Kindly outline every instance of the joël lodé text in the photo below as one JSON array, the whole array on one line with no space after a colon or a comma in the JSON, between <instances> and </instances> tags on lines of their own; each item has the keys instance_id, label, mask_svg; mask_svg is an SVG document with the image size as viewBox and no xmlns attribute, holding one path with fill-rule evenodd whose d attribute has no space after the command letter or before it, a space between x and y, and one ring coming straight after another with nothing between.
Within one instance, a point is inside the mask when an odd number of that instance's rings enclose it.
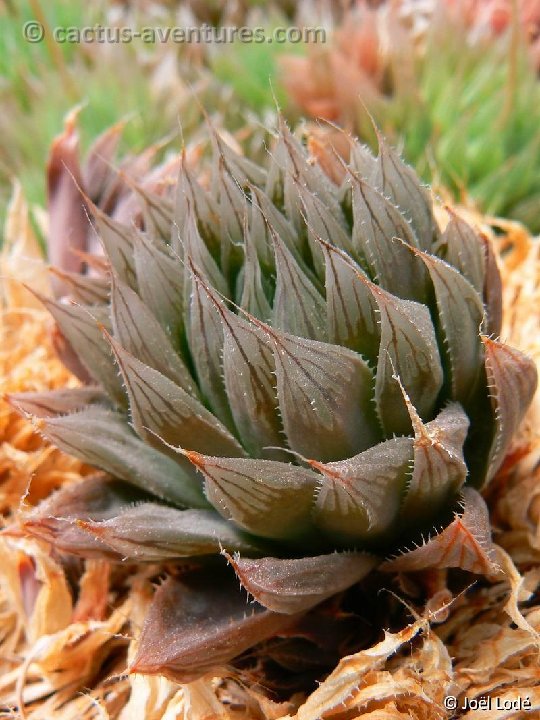
<instances>
[{"instance_id":1,"label":"jo\u00ebl lod\u00e9 text","mask_svg":"<svg viewBox=\"0 0 540 720\"><path fill-rule=\"evenodd\" d=\"M465 698L461 706L460 710L510 710L515 711L532 709L531 700L529 696L509 698L484 696L477 698Z\"/></svg>"}]
</instances>

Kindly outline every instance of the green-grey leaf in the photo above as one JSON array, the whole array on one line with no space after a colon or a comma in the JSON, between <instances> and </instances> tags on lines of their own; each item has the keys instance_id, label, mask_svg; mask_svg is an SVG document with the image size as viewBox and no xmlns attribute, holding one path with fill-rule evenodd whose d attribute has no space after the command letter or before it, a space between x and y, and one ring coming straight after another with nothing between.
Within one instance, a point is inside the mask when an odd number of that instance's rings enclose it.
<instances>
[{"instance_id":1,"label":"green-grey leaf","mask_svg":"<svg viewBox=\"0 0 540 720\"><path fill-rule=\"evenodd\" d=\"M102 308L93 305L87 309L81 306L53 301L43 296L38 296L55 320L63 334L92 378L102 386L106 392L117 404L121 405L125 404L125 395L112 354L99 326L99 322L108 323L108 319Z\"/></svg>"},{"instance_id":2,"label":"green-grey leaf","mask_svg":"<svg viewBox=\"0 0 540 720\"><path fill-rule=\"evenodd\" d=\"M411 301L399 299L373 285L373 290L380 309L381 339L377 369L375 393L378 413L386 434L409 434L411 427L410 417L398 383L393 376L397 373L414 406L422 418L428 419L432 417L436 402L443 383L443 372L436 340L435 332L428 309L423 305Z\"/></svg>"},{"instance_id":3,"label":"green-grey leaf","mask_svg":"<svg viewBox=\"0 0 540 720\"><path fill-rule=\"evenodd\" d=\"M71 415L56 418L40 419L38 427L43 435L65 452L70 454L115 476L133 484L165 500L190 507L208 507L201 488L174 460L157 451L141 440L130 430L124 417L110 410L93 407Z\"/></svg>"},{"instance_id":4,"label":"green-grey leaf","mask_svg":"<svg viewBox=\"0 0 540 720\"><path fill-rule=\"evenodd\" d=\"M273 320L272 325L286 332L315 340L325 341L327 337L326 304L324 299L309 279L306 273L276 234L273 234L274 249L276 261L277 276L273 310Z\"/></svg>"},{"instance_id":5,"label":"green-grey leaf","mask_svg":"<svg viewBox=\"0 0 540 720\"><path fill-rule=\"evenodd\" d=\"M73 412L91 404L97 404L108 405L108 399L105 393L98 387L80 387L76 388L64 388L41 392L10 393L6 397L7 401L20 412L40 418L66 414Z\"/></svg>"},{"instance_id":6,"label":"green-grey leaf","mask_svg":"<svg viewBox=\"0 0 540 720\"><path fill-rule=\"evenodd\" d=\"M305 534L311 527L311 513L317 477L312 471L290 464L269 460L257 460L249 458L229 458L205 456L195 452L186 452L187 456L205 476L205 492L208 499L220 514L240 527L261 537L280 539L291 539Z\"/></svg>"},{"instance_id":7,"label":"green-grey leaf","mask_svg":"<svg viewBox=\"0 0 540 720\"><path fill-rule=\"evenodd\" d=\"M373 402L373 375L365 361L356 353L345 348L289 335L267 328L267 333L272 342L276 368L279 407L290 448L308 457L323 461L336 460L351 456L379 441L380 433Z\"/></svg>"},{"instance_id":8,"label":"green-grey leaf","mask_svg":"<svg viewBox=\"0 0 540 720\"><path fill-rule=\"evenodd\" d=\"M358 352L375 364L377 359L380 342L380 331L378 314L379 310L369 282L362 269L350 258L342 254L329 244L321 243L326 263L326 294L329 340L337 344L342 345Z\"/></svg>"},{"instance_id":9,"label":"green-grey leaf","mask_svg":"<svg viewBox=\"0 0 540 720\"><path fill-rule=\"evenodd\" d=\"M413 469L402 508L402 516L406 524L414 527L415 523L421 523L422 519L433 515L455 496L464 483L467 475L467 468L463 455L463 446L469 426L469 419L459 403L452 403L442 410L433 421L424 425L412 407L413 425L415 433L414 446L414 462Z\"/></svg>"},{"instance_id":10,"label":"green-grey leaf","mask_svg":"<svg viewBox=\"0 0 540 720\"><path fill-rule=\"evenodd\" d=\"M195 384L186 366L174 348L168 336L156 318L148 307L141 299L138 294L113 275L112 280L112 304L111 311L114 334L122 346L143 363L152 367L175 382L192 395L197 396L198 392Z\"/></svg>"},{"instance_id":11,"label":"green-grey leaf","mask_svg":"<svg viewBox=\"0 0 540 720\"><path fill-rule=\"evenodd\" d=\"M178 460L183 460L170 448L164 447L160 439L169 445L184 447L203 452L213 452L234 457L244 455L243 449L237 441L221 423L196 399L161 373L139 361L117 343L110 339L114 351L126 385L133 427L139 436L165 453L170 454Z\"/></svg>"},{"instance_id":12,"label":"green-grey leaf","mask_svg":"<svg viewBox=\"0 0 540 720\"><path fill-rule=\"evenodd\" d=\"M401 159L395 149L388 145L382 136L378 133L379 145L378 172L374 183L375 187L379 187L384 195L392 200L395 204L409 219L415 232L420 248L430 251L434 240L437 229L434 221L431 195L429 189L421 185L420 181L415 171Z\"/></svg>"},{"instance_id":13,"label":"green-grey leaf","mask_svg":"<svg viewBox=\"0 0 540 720\"><path fill-rule=\"evenodd\" d=\"M183 298L184 292L183 285L184 271L179 258L172 257L165 245L153 243L142 233L137 235L134 245L134 255L139 291L142 300L169 335L174 346L178 347L179 339L183 324Z\"/></svg>"},{"instance_id":14,"label":"green-grey leaf","mask_svg":"<svg viewBox=\"0 0 540 720\"><path fill-rule=\"evenodd\" d=\"M199 383L203 396L215 415L233 432L234 423L224 384L221 362L224 338L221 317L210 295L203 277L194 265L190 265L192 291L190 304L189 331L190 348Z\"/></svg>"},{"instance_id":15,"label":"green-grey leaf","mask_svg":"<svg viewBox=\"0 0 540 720\"><path fill-rule=\"evenodd\" d=\"M482 295L484 286L485 264L483 245L481 239L475 229L448 207L450 220L440 239L440 245L437 253L458 270L470 282L480 295Z\"/></svg>"},{"instance_id":16,"label":"green-grey leaf","mask_svg":"<svg viewBox=\"0 0 540 720\"><path fill-rule=\"evenodd\" d=\"M155 503L146 502L123 510L120 514L103 521L86 520L79 523L82 528L117 553L121 559L139 562L159 562L169 559L198 556L219 553L222 548L232 551L243 552L256 555L261 553L262 548L221 518L215 511L199 509L182 510Z\"/></svg>"},{"instance_id":17,"label":"green-grey leaf","mask_svg":"<svg viewBox=\"0 0 540 720\"><path fill-rule=\"evenodd\" d=\"M404 247L402 242L415 247L417 242L408 223L398 209L381 194L359 178L353 177L353 209L354 223L352 233L352 243L357 255L366 260L374 277L381 287L402 298L422 302L426 301L427 283L427 273L422 263Z\"/></svg>"},{"instance_id":18,"label":"green-grey leaf","mask_svg":"<svg viewBox=\"0 0 540 720\"><path fill-rule=\"evenodd\" d=\"M400 508L413 455L413 442L411 438L394 438L378 444L359 454L341 461L324 464L311 462L322 474L314 514L314 522L330 537L344 543L352 543L381 538L395 525Z\"/></svg>"},{"instance_id":19,"label":"green-grey leaf","mask_svg":"<svg viewBox=\"0 0 540 720\"><path fill-rule=\"evenodd\" d=\"M424 262L433 283L442 337L443 351L448 358L451 392L451 398L460 402L467 401L477 381L482 363L482 348L479 335L484 315L484 310L481 297L470 282L458 270L432 255L416 250L415 252Z\"/></svg>"}]
</instances>

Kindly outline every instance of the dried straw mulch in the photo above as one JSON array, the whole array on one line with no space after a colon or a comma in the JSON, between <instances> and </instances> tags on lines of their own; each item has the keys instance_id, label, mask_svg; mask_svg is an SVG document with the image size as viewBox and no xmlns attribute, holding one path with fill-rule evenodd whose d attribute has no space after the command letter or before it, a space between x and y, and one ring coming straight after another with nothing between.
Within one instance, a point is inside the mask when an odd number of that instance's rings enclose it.
<instances>
[{"instance_id":1,"label":"dried straw mulch","mask_svg":"<svg viewBox=\"0 0 540 720\"><path fill-rule=\"evenodd\" d=\"M539 656L540 610L540 494L539 435L540 405L538 396L521 432L487 496L501 573L474 584L454 598L441 571L428 577L432 593L427 603L406 610L401 628L389 630L376 644L344 659L310 695L298 693L285 702L277 702L253 676L213 677L182 686L161 678L125 674L128 658L133 654L140 626L151 595L157 568L113 567L102 561L89 561L74 574L67 563L60 564L49 547L29 538L8 536L0 540L0 716L45 720L168 720L295 718L299 720L368 718L372 720L430 720L455 717L483 720L540 716L540 669ZM4 392L60 387L75 382L54 356L50 339L50 323L45 313L15 279L31 280L32 286L46 290L46 278L21 194L17 192L11 207L2 267L4 303L1 314L2 340L0 359ZM89 469L40 441L29 424L2 402L0 406L0 504L5 524L61 485L78 480ZM540 247L518 225L500 224L496 240L504 276L506 318L503 338L540 360ZM397 596L407 599L412 580L404 577L395 588ZM475 710L475 700L491 698ZM495 220L485 230L494 233Z\"/></svg>"}]
</instances>

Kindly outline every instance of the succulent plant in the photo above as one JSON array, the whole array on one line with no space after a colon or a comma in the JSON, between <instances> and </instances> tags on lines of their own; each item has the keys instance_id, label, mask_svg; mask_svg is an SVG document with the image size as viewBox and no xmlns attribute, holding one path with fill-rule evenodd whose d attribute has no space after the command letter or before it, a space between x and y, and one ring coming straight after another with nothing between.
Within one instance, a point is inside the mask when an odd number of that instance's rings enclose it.
<instances>
[{"instance_id":1,"label":"succulent plant","mask_svg":"<svg viewBox=\"0 0 540 720\"><path fill-rule=\"evenodd\" d=\"M268 636L287 631L307 611L358 582L376 566L386 571L456 566L479 573L492 568L486 507L478 492L495 474L534 392L537 371L528 358L497 340L501 319L500 278L489 241L451 210L444 231L435 217L431 193L380 136L378 158L352 138L348 165L309 139L306 146L281 122L265 168L237 154L212 130L212 155L199 177L181 158L178 183L161 197L134 185L144 217L144 228L123 225L86 200L107 255L108 270L102 277L72 276L73 304L42 298L92 383L60 391L10 396L11 403L34 418L38 430L60 448L106 472L59 491L24 519L25 530L52 542L56 550L88 557L168 563L173 574L156 592L131 669L188 680L219 666ZM257 601L247 607L245 590Z\"/></svg>"}]
</instances>

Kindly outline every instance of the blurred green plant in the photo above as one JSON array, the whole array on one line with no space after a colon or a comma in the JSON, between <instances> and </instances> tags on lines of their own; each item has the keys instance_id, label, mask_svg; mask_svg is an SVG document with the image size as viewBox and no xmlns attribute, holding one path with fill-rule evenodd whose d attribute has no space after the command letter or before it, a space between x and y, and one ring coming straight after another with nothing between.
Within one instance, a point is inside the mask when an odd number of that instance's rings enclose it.
<instances>
[{"instance_id":1,"label":"blurred green plant","mask_svg":"<svg viewBox=\"0 0 540 720\"><path fill-rule=\"evenodd\" d=\"M535 232L540 231L540 84L530 60L528 45L518 26L511 27L500 37L469 38L459 22L439 16L420 43L395 17L387 21L371 11L349 19L334 35L327 46L299 62L294 58L283 61L282 77L288 91L289 102L313 117L322 117L345 126L373 145L375 141L370 113L386 135L402 148L403 153L427 182L444 187L457 199L472 201L482 212L520 220Z\"/></svg>"}]
</instances>

